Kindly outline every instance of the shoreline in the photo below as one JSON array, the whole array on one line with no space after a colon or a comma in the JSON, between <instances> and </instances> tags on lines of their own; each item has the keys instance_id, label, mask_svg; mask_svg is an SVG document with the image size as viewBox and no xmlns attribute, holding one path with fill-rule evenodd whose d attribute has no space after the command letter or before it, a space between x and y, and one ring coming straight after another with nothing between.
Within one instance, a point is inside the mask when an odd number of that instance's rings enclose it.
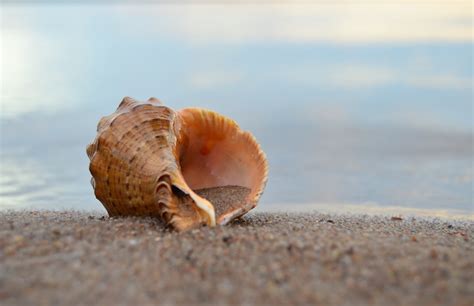
<instances>
[{"instance_id":1,"label":"shoreline","mask_svg":"<svg viewBox=\"0 0 474 306\"><path fill-rule=\"evenodd\" d=\"M397 206L382 206L374 203L360 204L327 203L311 204L280 204L276 203L271 209L267 207L262 210L257 206L255 211L263 213L293 213L297 214L302 213L312 213L335 214L335 215L359 217L366 216L383 216L387 217L396 216L403 216L409 218L422 218L428 220L432 220L439 219L453 221L459 220L462 221L474 221L474 212L456 209L430 208L421 208Z\"/></svg>"},{"instance_id":2,"label":"shoreline","mask_svg":"<svg viewBox=\"0 0 474 306\"><path fill-rule=\"evenodd\" d=\"M203 304L207 305L242 304L402 305L468 305L474 298L474 240L474 222L469 220L451 220L432 217L391 217L379 215L346 215L318 213L292 213L252 212L227 226L198 229L183 233L170 232L161 222L150 218L109 218L99 211L64 211L30 210L14 211L0 211L0 301L3 305L78 304L108 305L113 304Z\"/></svg>"},{"instance_id":3,"label":"shoreline","mask_svg":"<svg viewBox=\"0 0 474 306\"><path fill-rule=\"evenodd\" d=\"M301 214L310 214L314 213L329 214L350 217L377 216L391 217L392 216L400 216L408 218L420 218L428 220L434 220L438 219L452 221L463 221L474 222L474 211L457 209L437 208L423 208L409 207L390 205L384 206L369 202L356 204L349 203L275 203L272 205L258 205L248 213L259 213L278 214L282 213ZM107 212L99 202L95 208L78 209L73 207L63 207L55 208L47 207L19 206L17 205L0 207L0 213L32 211L59 212L70 211L68 212L102 214L107 215Z\"/></svg>"}]
</instances>

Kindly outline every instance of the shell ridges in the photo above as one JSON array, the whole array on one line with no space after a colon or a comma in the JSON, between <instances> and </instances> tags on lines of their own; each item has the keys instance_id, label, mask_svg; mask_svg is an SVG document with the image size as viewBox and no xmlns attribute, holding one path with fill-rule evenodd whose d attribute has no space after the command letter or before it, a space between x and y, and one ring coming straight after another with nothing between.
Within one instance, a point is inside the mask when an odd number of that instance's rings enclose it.
<instances>
[{"instance_id":1,"label":"shell ridges","mask_svg":"<svg viewBox=\"0 0 474 306\"><path fill-rule=\"evenodd\" d=\"M241 130L235 121L210 110L191 108L175 111L163 105L161 101L152 97L143 103L126 96L113 114L101 118L98 125L96 138L86 149L90 162L91 181L96 195L111 216L124 216L131 215L160 217L174 229L182 231L197 227L203 224L210 226L227 223L255 207L267 182L268 166L265 155L252 134ZM199 195L199 190L223 186L240 186L249 190L248 194L240 202L220 208L217 215L215 203Z\"/></svg>"}]
</instances>

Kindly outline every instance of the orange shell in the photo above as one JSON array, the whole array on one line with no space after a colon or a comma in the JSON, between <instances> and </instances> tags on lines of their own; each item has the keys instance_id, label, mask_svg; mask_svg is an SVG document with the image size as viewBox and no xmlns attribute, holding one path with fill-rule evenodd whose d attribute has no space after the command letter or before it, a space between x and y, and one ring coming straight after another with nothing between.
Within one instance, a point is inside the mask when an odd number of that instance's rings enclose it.
<instances>
[{"instance_id":1,"label":"orange shell","mask_svg":"<svg viewBox=\"0 0 474 306\"><path fill-rule=\"evenodd\" d=\"M227 223L233 219L244 214L256 206L265 186L267 179L268 167L265 155L252 135L244 131L232 120L212 111L196 108L187 108L177 112L165 106L156 98L151 98L146 102L140 102L126 96L114 113L101 119L98 125L98 133L93 143L87 147L87 153L90 159L91 182L96 196L103 204L110 216L158 216L177 230L182 231L204 225L213 226ZM242 203L234 203L216 215L216 209L210 201L197 194L195 190L222 186L241 186L249 190Z\"/></svg>"}]
</instances>

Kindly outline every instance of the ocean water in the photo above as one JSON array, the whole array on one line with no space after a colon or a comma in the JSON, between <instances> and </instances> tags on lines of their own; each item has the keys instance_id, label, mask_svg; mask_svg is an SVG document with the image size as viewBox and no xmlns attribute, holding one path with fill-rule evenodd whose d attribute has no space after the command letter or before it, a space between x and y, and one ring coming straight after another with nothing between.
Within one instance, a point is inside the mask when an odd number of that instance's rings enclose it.
<instances>
[{"instance_id":1,"label":"ocean water","mask_svg":"<svg viewBox=\"0 0 474 306\"><path fill-rule=\"evenodd\" d=\"M388 3L283 4L270 1L260 5L217 5L194 2L178 6L166 4L129 4L125 1L78 5L53 1L37 5L27 2L19 4L4 3L1 7L0 209L103 209L93 195L85 147L95 137L97 121L103 116L112 113L125 95L144 100L154 95L172 108L194 106L212 109L232 118L257 137L268 157L270 166L269 182L259 206L261 210L298 210L330 206L336 209L365 211L366 207L424 210L433 212L446 211L468 216L473 214L473 88L470 2L393 4Z\"/></svg>"}]
</instances>

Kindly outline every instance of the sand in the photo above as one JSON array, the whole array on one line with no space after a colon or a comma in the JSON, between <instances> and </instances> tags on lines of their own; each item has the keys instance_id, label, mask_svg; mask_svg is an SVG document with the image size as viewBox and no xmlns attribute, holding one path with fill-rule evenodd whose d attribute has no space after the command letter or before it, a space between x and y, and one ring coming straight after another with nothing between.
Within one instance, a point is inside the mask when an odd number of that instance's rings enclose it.
<instances>
[{"instance_id":1,"label":"sand","mask_svg":"<svg viewBox=\"0 0 474 306\"><path fill-rule=\"evenodd\" d=\"M474 225L472 221L448 221L440 219L394 218L378 216L326 215L317 213L303 214L253 213L225 227L203 228L184 233L169 232L159 221L148 218L110 218L94 212L8 211L0 213L0 305L191 305L223 305L227 304L262 305L471 305L474 300Z\"/></svg>"},{"instance_id":2,"label":"sand","mask_svg":"<svg viewBox=\"0 0 474 306\"><path fill-rule=\"evenodd\" d=\"M239 186L231 186L216 187L194 190L197 194L213 203L215 210L216 219L218 220L221 215L228 213L242 207L242 204L246 202L246 199L249 194L251 190L247 188Z\"/></svg>"}]
</instances>

